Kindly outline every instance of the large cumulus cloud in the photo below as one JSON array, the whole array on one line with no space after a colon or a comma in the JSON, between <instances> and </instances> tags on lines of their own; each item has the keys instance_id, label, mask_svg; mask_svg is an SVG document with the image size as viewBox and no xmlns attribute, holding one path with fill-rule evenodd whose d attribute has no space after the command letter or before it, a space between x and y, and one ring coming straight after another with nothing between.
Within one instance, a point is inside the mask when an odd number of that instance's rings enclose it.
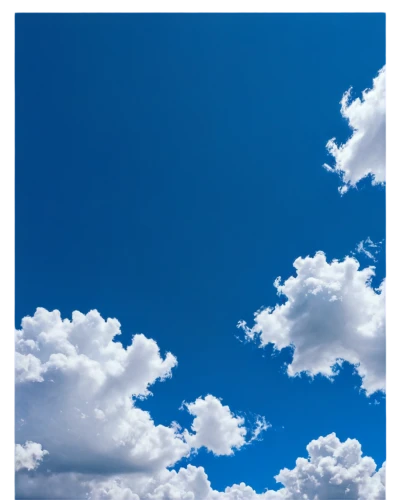
<instances>
[{"instance_id":1,"label":"large cumulus cloud","mask_svg":"<svg viewBox=\"0 0 400 500\"><path fill-rule=\"evenodd\" d=\"M114 319L104 320L96 310L85 315L78 312L73 313L72 320L62 319L58 311L51 312L39 308L33 317L25 317L22 322L22 329L16 332L16 371L17 375L16 396L16 434L17 444L28 440L40 443L49 453L48 467L55 471L101 472L105 470L117 472L158 469L172 464L190 452L190 448L174 426L155 425L149 413L136 407L131 399L148 396L150 384L171 376L171 370L178 362L170 352L163 358L155 341L147 338L143 335L135 335L127 349L113 339L120 331L120 323Z\"/></svg>"},{"instance_id":2,"label":"large cumulus cloud","mask_svg":"<svg viewBox=\"0 0 400 500\"><path fill-rule=\"evenodd\" d=\"M329 377L335 377L337 364L344 360L354 365L358 373L362 378L362 386L368 395L385 389L385 281L375 290L370 282L374 275L374 267L360 268L360 264L355 258L347 257L342 261L335 260L328 262L323 252L317 252L314 257L299 258L293 263L297 274L288 278L282 285L280 277L274 283L278 293L287 299L284 304L266 308L255 313L254 325L250 328L242 321L238 326L244 328L248 338L259 341L261 346L271 343L279 350L289 346L293 347L293 359L287 368L288 375L292 376L305 372L312 376L319 374Z\"/></svg>"},{"instance_id":3,"label":"large cumulus cloud","mask_svg":"<svg viewBox=\"0 0 400 500\"><path fill-rule=\"evenodd\" d=\"M71 320L61 318L60 312L38 308L33 317L25 317L22 321L21 329L16 331L16 469L36 469L46 453L46 469L52 473L97 475L123 473L154 473L174 464L202 446L218 454L229 455L249 442L264 429L262 417L258 417L252 437L246 438L248 431L244 418L236 416L228 406L222 406L220 400L211 395L186 405L189 412L197 416L190 433L174 422L169 426L155 424L149 413L137 407L136 400L150 395L150 385L169 377L178 360L170 353L161 356L157 343L141 334L133 335L131 344L125 348L113 338L120 334L120 323L115 319L104 320L96 310L85 314L74 312ZM199 409L202 404L213 405L220 413L214 415L214 423L224 413L223 430L216 442L205 430L207 415Z\"/></svg>"}]
</instances>

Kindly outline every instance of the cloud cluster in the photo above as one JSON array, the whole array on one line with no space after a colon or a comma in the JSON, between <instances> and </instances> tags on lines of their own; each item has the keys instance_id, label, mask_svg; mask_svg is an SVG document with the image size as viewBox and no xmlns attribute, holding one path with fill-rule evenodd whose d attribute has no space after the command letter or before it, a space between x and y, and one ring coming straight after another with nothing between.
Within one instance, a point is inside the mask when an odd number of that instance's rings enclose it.
<instances>
[{"instance_id":1,"label":"cloud cluster","mask_svg":"<svg viewBox=\"0 0 400 500\"><path fill-rule=\"evenodd\" d=\"M237 325L243 328L248 338L260 342L261 347L271 343L279 350L288 347L293 347L293 359L286 369L289 376L294 376L304 372L312 376L319 374L333 378L337 373L337 366L344 360L354 365L358 373L362 378L362 387L368 395L385 389L385 279L377 290L370 285L375 272L373 267L360 268L358 261L352 257L346 257L343 261L333 260L330 264L323 252L317 252L314 257L299 258L294 261L297 276L291 276L282 285L280 277L274 282L278 295L286 296L287 302L255 312L254 326L250 328L243 320Z\"/></svg>"},{"instance_id":2,"label":"cloud cluster","mask_svg":"<svg viewBox=\"0 0 400 500\"><path fill-rule=\"evenodd\" d=\"M341 440L333 433L310 442L307 447L308 457L297 459L292 469L283 468L276 477L278 489L258 492L244 482L226 487L224 491L214 490L203 467L188 466L172 470L184 458L190 459L191 455L203 447L216 456L229 456L258 439L269 426L264 417L257 416L252 430L246 420L210 393L182 406L193 418L190 430L181 428L175 421L168 426L156 424L149 413L138 407L137 401L151 395L150 386L171 377L178 361L172 353L161 354L157 343L141 334L133 335L127 348L114 339L120 334L120 323L115 319L104 320L96 310L85 314L75 311L71 320L61 318L60 312L38 308L33 317L24 317L20 330L15 331L16 429L15 464L17 497L55 500L65 498L92 500L323 500L331 499L380 500L385 499L385 463L379 470L372 458L363 456L360 443L354 439ZM293 350L293 360L287 367L289 377L303 373L334 378L343 360L351 363L361 378L361 385L367 395L385 390L385 279L378 288L373 288L374 267L362 268L354 257L328 262L323 252L317 252L314 257L298 258L294 263L296 274L282 283L279 277L274 284L278 294L286 298L285 302L256 312L252 328L242 321L238 325L248 337L263 346L271 343L277 351L288 347ZM351 88L345 93L341 101L341 113L351 129L351 137L342 145L334 138L327 143L327 150L336 162L333 166L323 165L326 169L339 175L342 185L339 189L342 194L370 175L373 185L385 183L386 90L386 70L384 66L373 81L373 87L362 92L362 97L351 100ZM380 246L368 238L358 244L356 251L375 262Z\"/></svg>"},{"instance_id":3,"label":"cloud cluster","mask_svg":"<svg viewBox=\"0 0 400 500\"><path fill-rule=\"evenodd\" d=\"M151 395L150 386L158 380L166 380L178 362L171 352L162 357L155 341L138 334L133 336L131 344L126 348L113 339L120 334L120 323L115 319L104 320L96 310L85 315L74 311L71 320L61 318L60 312L38 308L33 316L22 319L22 328L16 331L16 437L18 444L16 448L16 470L38 468L44 455L48 454L46 465L49 481L57 482L61 478L75 478L80 475L141 474L147 477L173 465L199 448L204 447L218 455L231 455L234 451L254 440L267 426L263 418L259 416L252 436L246 441L247 430L243 417L238 417L216 397L209 395L184 406L194 417L192 432L184 431L173 421L170 426L156 425L148 412L137 407L136 400ZM34 481L28 489L35 490ZM58 490L54 484L49 491Z\"/></svg>"},{"instance_id":4,"label":"cloud cluster","mask_svg":"<svg viewBox=\"0 0 400 500\"><path fill-rule=\"evenodd\" d=\"M332 494L365 500L384 499L384 467L378 471L371 457L362 457L360 444L355 440L348 440L343 443L333 434L311 442L308 447L309 459L299 458L293 470L284 469L275 477L283 486L280 490L258 493L243 483L231 486L220 492L213 489L203 468L189 465L176 471L168 469L192 451L204 446L217 455L227 455L258 438L268 425L262 417L257 418L251 437L246 441L247 429L243 418L237 416L212 394L183 405L194 418L191 430L181 432L177 423L167 427L155 424L148 413L135 406L135 399L149 395L151 383L168 378L177 362L172 354L161 356L156 343L142 335L135 335L126 349L113 338L121 332L118 320L104 320L96 310L84 315L75 311L71 320L62 320L59 312L38 309L33 317L23 318L21 330L16 331L16 341L18 382L16 388L16 440L26 444L16 446L16 483L17 497L55 499L65 497L65 492L75 499L106 500L278 500L321 500ZM46 455L46 466L41 462Z\"/></svg>"},{"instance_id":5,"label":"cloud cluster","mask_svg":"<svg viewBox=\"0 0 400 500\"><path fill-rule=\"evenodd\" d=\"M177 472L173 471L167 473L148 489L140 491L138 498L146 500L168 500L172 499L187 500L287 500L320 500L333 499L382 500L385 496L385 464L377 472L375 463L371 457L363 457L360 444L357 440L351 439L341 442L334 433L313 441L307 446L308 458L298 458L293 469L282 469L275 479L284 486L276 491L271 490L261 493L257 493L250 487L243 483L226 488L224 492L213 490L203 468L197 468L189 465L186 469L181 469ZM126 492L131 489L122 483L118 485L115 481L108 485L109 490L102 485L100 489L103 496L99 495L99 489L94 489L93 500L114 500L119 497L115 496L116 488ZM105 492L112 492L114 487L114 492L108 496L104 496ZM132 499L136 497L125 496Z\"/></svg>"},{"instance_id":6,"label":"cloud cluster","mask_svg":"<svg viewBox=\"0 0 400 500\"><path fill-rule=\"evenodd\" d=\"M373 79L373 89L366 89L362 94L362 98L357 98L351 101L351 88L345 93L341 101L341 114L347 120L352 132L351 137L343 145L337 145L335 137L327 142L327 150L335 158L335 165L332 167L326 164L323 165L328 171L335 172L339 175L343 183L339 189L341 193L345 193L350 187L355 187L360 180L368 176L372 177L372 184L383 184L385 180L386 148L386 69L384 66L379 72L377 77Z\"/></svg>"},{"instance_id":7,"label":"cloud cluster","mask_svg":"<svg viewBox=\"0 0 400 500\"><path fill-rule=\"evenodd\" d=\"M23 474L19 479L19 491L33 496L39 491L43 498L56 499L63 495L62 490L67 491L75 498L87 498L91 500L300 500L350 499L355 500L383 500L385 496L385 464L378 470L372 458L363 456L360 444L356 439L348 439L342 443L334 433L311 442L307 447L308 458L297 458L294 469L283 469L274 479L283 486L279 489L258 493L252 488L242 483L228 487L222 492L213 489L203 468L189 465L176 471L165 469L150 477L142 473L121 475L106 478L67 474L39 475L33 478Z\"/></svg>"}]
</instances>

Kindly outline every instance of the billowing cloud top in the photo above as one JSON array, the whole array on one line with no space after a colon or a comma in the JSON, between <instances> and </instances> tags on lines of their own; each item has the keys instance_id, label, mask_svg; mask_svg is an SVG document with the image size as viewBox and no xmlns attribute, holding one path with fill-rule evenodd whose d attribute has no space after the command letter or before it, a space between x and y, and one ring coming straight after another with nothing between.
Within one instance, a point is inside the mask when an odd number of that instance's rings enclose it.
<instances>
[{"instance_id":1,"label":"billowing cloud top","mask_svg":"<svg viewBox=\"0 0 400 500\"><path fill-rule=\"evenodd\" d=\"M335 165L332 167L326 164L323 166L329 171L338 173L344 183L339 189L341 193L345 193L350 187L355 187L360 180L370 175L372 179L372 184L381 184L385 183L386 145L386 69L384 66L379 72L377 77L373 79L373 87L362 92L362 98L357 98L351 101L351 88L345 93L341 101L341 114L347 121L353 133L346 143L339 146L334 138L328 141L327 146L328 151L335 158Z\"/></svg>"}]
</instances>

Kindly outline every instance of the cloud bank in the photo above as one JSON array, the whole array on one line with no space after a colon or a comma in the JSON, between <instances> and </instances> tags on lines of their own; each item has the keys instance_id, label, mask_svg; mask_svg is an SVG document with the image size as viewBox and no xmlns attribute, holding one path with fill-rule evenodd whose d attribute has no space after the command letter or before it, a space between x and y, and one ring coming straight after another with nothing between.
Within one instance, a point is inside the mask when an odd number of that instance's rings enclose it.
<instances>
[{"instance_id":1,"label":"cloud bank","mask_svg":"<svg viewBox=\"0 0 400 500\"><path fill-rule=\"evenodd\" d=\"M343 442L334 433L311 441L307 447L308 458L297 458L294 468L281 470L275 478L283 487L258 493L251 487L242 483L231 486L222 491L213 490L204 468L190 465L177 471L164 469L150 477L142 473L122 475L105 478L70 474L40 474L34 477L24 474L17 477L18 485L21 496L27 494L33 497L39 493L42 498L53 499L61 498L67 490L73 498L87 498L91 500L300 500L350 499L355 500L383 500L385 496L385 463L378 471L373 458L363 456L360 443L354 439L348 439Z\"/></svg>"}]
</instances>

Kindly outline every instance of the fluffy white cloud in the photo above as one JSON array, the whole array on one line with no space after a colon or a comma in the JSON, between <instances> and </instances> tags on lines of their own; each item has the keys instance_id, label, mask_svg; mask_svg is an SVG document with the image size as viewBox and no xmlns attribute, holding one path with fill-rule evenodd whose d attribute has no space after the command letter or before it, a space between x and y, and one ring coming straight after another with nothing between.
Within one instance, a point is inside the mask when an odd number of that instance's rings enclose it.
<instances>
[{"instance_id":1,"label":"fluffy white cloud","mask_svg":"<svg viewBox=\"0 0 400 500\"><path fill-rule=\"evenodd\" d=\"M169 427L154 424L149 413L135 406L135 400L150 395L149 386L155 382L171 376L171 370L178 362L170 352L163 359L156 342L140 334L133 336L131 343L126 349L113 338L120 333L120 323L114 319L104 320L96 310L85 315L74 311L71 321L67 319L62 320L59 311L50 312L39 307L33 317L24 317L21 330L16 330L16 442L39 441L50 453L46 467L53 472L85 474L109 474L133 472L155 472L172 465L203 445L216 454L229 454L247 443L244 437L248 431L243 418L235 417L227 406L222 406L218 399L210 395L186 406L190 413L196 417L191 432L181 431L179 425L173 422ZM265 419L258 417L251 441L266 427ZM205 426L208 422L219 429L219 435L215 436ZM20 455L28 452L18 445L17 450Z\"/></svg>"},{"instance_id":2,"label":"fluffy white cloud","mask_svg":"<svg viewBox=\"0 0 400 500\"><path fill-rule=\"evenodd\" d=\"M275 497L290 500L296 500L300 498L305 500L344 499L371 500L380 500L385 498L385 464L376 472L376 465L373 459L369 457L362 457L361 444L356 440L351 438L342 443L334 433L312 441L307 447L309 459L301 458L297 459L295 468L291 470L284 469L274 478L285 486L277 492L282 496Z\"/></svg>"},{"instance_id":3,"label":"fluffy white cloud","mask_svg":"<svg viewBox=\"0 0 400 500\"><path fill-rule=\"evenodd\" d=\"M385 280L377 290L371 286L371 280L374 275L374 267L361 268L357 260L348 256L341 262L334 260L328 264L324 252L317 252L314 257L298 258L294 263L296 275L289 278L282 284L279 277L274 284L279 295L287 296L284 304L266 308L255 313L255 325L250 329L243 320L237 325L244 329L248 339L259 340L262 347L271 342L278 351L289 346L293 347L293 361L287 368L288 375L293 376L305 372L312 376L319 374L329 377L336 376L338 363L344 360L354 365L358 373L362 378L362 386L368 395L380 390L385 390Z\"/></svg>"},{"instance_id":4,"label":"fluffy white cloud","mask_svg":"<svg viewBox=\"0 0 400 500\"><path fill-rule=\"evenodd\" d=\"M64 495L67 490L77 498L83 498L87 495L90 500L300 500L325 500L329 498L357 500L383 500L385 496L385 464L378 471L373 458L363 457L360 443L354 439L348 439L342 443L333 433L313 441L307 446L308 458L298 458L293 469L283 469L275 478L277 482L282 484L282 488L259 493L243 483L234 485L221 492L213 489L203 468L189 465L177 471L164 470L152 476L146 476L142 474L130 474L103 479L98 477L80 476L68 474L42 475L33 478L28 475L22 475L19 479L19 491L33 497L39 490L43 498L55 498L63 496L62 485L64 485Z\"/></svg>"},{"instance_id":5,"label":"fluffy white cloud","mask_svg":"<svg viewBox=\"0 0 400 500\"><path fill-rule=\"evenodd\" d=\"M43 459L44 456L49 454L47 450L43 450L41 444L29 441L27 441L24 445L16 444L15 449L15 470L17 471L25 469L29 471L31 470L35 470Z\"/></svg>"},{"instance_id":6,"label":"fluffy white cloud","mask_svg":"<svg viewBox=\"0 0 400 500\"><path fill-rule=\"evenodd\" d=\"M344 498L362 500L381 500L385 498L385 464L378 472L373 458L363 457L360 444L357 440L351 439L341 442L334 433L313 441L307 446L309 457L297 459L296 465L292 470L283 469L276 477L277 482L282 484L283 488L258 494L250 487L243 483L226 488L224 492L213 491L203 468L197 468L189 465L186 469L181 469L177 472L172 471L159 478L159 484L152 484L151 487L139 492L139 498L154 500L274 500L323 500L330 498ZM118 496L99 497L93 496L93 500L116 500ZM123 489L126 485L121 484L118 488ZM112 487L116 488L115 481Z\"/></svg>"},{"instance_id":7,"label":"fluffy white cloud","mask_svg":"<svg viewBox=\"0 0 400 500\"><path fill-rule=\"evenodd\" d=\"M185 436L186 440L194 448L198 448L205 446L216 455L229 455L233 454L235 448L239 450L246 442L245 438L247 431L244 425L244 419L241 417L236 417L230 410L228 406L223 406L219 399L208 394L205 398L198 398L194 403L183 403L190 414L195 417L192 424L192 429L194 435L185 430Z\"/></svg>"},{"instance_id":8,"label":"fluffy white cloud","mask_svg":"<svg viewBox=\"0 0 400 500\"><path fill-rule=\"evenodd\" d=\"M246 435L248 431L244 425L245 421L243 417L235 416L228 406L224 406L219 399L211 395L208 395L204 398L198 398L194 403L184 403L184 407L195 417L193 421L192 428L193 434L186 431L184 433L186 441L194 448L205 447L216 455L229 455L233 454L235 449L239 449L250 442L257 438L262 431L267 429L269 426L263 417L258 417L253 434L249 441L246 441Z\"/></svg>"},{"instance_id":9,"label":"fluffy white cloud","mask_svg":"<svg viewBox=\"0 0 400 500\"><path fill-rule=\"evenodd\" d=\"M346 92L341 101L341 114L347 121L353 133L346 143L338 145L334 137L327 144L328 151L335 158L335 165L332 167L326 164L323 166L329 171L338 173L344 183L339 189L341 193L345 193L350 187L354 187L362 179L369 175L372 175L372 184L381 184L385 183L386 145L386 70L384 66L379 72L377 77L373 79L373 89L366 89L362 94L362 98L357 98L350 102L351 88Z\"/></svg>"},{"instance_id":10,"label":"fluffy white cloud","mask_svg":"<svg viewBox=\"0 0 400 500\"><path fill-rule=\"evenodd\" d=\"M169 427L154 424L149 413L136 407L133 399L150 395L149 386L157 380L162 380L170 376L172 368L177 364L176 358L168 352L163 359L156 342L140 334L133 336L131 345L124 349L121 343L113 341L114 336L120 334L120 323L114 319L104 320L96 310L85 315L74 311L71 322L67 319L62 320L58 311L52 312L39 308L33 317L25 317L22 322L22 329L16 332L17 369L16 404L16 442L38 441L50 452L48 466L52 471L79 472L121 472L158 469L173 464L191 451L174 424Z\"/></svg>"},{"instance_id":11,"label":"fluffy white cloud","mask_svg":"<svg viewBox=\"0 0 400 500\"><path fill-rule=\"evenodd\" d=\"M228 487L222 492L213 489L203 468L189 465L177 471L168 468L203 445L216 454L228 454L257 438L268 425L263 418L258 417L248 439L244 420L234 414L216 398L210 395L185 405L194 418L191 432L179 430L179 426L173 423L168 427L155 424L148 413L135 406L135 399L149 395L150 384L170 376L176 360L171 353L162 358L156 342L136 334L126 349L112 339L120 333L118 320L104 320L95 310L85 315L75 312L71 321L61 319L59 312L38 309L33 317L24 318L21 330L16 332L17 368L19 376L16 388L16 441L25 445L16 445L16 491L18 497L54 500L65 497L65 491L72 498L94 500L283 500L323 500L331 493L361 500L381 500L384 496L384 468L377 472L373 459L362 457L359 442L350 440L342 444L334 434L314 441L308 446L309 459L298 459L295 469L281 471L276 479L284 486L280 490L258 493L243 483Z\"/></svg>"}]
</instances>

